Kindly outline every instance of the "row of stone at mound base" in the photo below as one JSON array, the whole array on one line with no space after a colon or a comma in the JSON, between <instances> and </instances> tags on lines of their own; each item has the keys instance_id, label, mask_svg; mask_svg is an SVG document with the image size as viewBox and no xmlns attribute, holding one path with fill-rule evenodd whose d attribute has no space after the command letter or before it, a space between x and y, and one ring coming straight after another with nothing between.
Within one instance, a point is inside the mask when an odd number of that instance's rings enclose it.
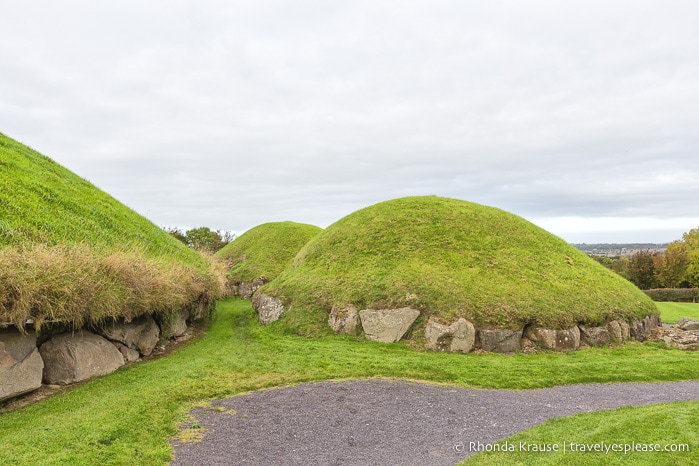
<instances>
[{"instance_id":1,"label":"row of stone at mound base","mask_svg":"<svg viewBox=\"0 0 699 466\"><path fill-rule=\"evenodd\" d=\"M0 401L18 396L38 389L43 383L53 385L67 385L112 372L125 364L151 354L162 337L175 338L184 335L187 329L187 322L202 318L209 312L207 306L195 306L190 309L183 309L166 321L158 322L148 315L129 322L121 321L106 323L89 331L85 329L66 331L60 330L60 324L43 328L39 339L33 330L23 333L14 327L0 328Z\"/></svg>"},{"instance_id":2,"label":"row of stone at mound base","mask_svg":"<svg viewBox=\"0 0 699 466\"><path fill-rule=\"evenodd\" d=\"M602 346L615 341L622 342L633 338L638 341L643 341L649 338L653 329L661 325L659 316L648 316L641 320L636 319L630 323L614 320L603 326L591 327L580 325L564 330L555 330L532 326L516 330L483 327L478 329L470 322L462 317L450 325L445 325L430 319L425 326L426 349L434 351L442 351L467 353L476 349L492 352L509 353L521 351L528 346L536 346L557 351L577 350L582 343L592 346ZM408 331L420 314L419 310L407 308L375 310L367 309L358 311L354 306L349 305L342 307L333 307L329 316L328 323L335 333L356 334L359 324L368 339L387 343L399 341ZM258 293L253 296L253 307L258 313L258 318L261 323L266 324L279 319L284 313L285 309L280 300L265 294Z\"/></svg>"}]
</instances>

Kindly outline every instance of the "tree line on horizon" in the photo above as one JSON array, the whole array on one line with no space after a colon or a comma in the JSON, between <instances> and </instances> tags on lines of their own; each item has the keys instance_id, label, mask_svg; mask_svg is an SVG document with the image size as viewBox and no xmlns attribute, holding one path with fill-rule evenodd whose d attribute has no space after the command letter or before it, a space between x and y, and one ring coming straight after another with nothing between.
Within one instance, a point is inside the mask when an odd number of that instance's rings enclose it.
<instances>
[{"instance_id":1,"label":"tree line on horizon","mask_svg":"<svg viewBox=\"0 0 699 466\"><path fill-rule=\"evenodd\" d=\"M656 251L646 250L640 250L629 257L623 256L610 257L597 255L590 255L593 259L627 279L641 289L647 290L657 288L699 288L699 227L684 233L682 239L671 242L663 254Z\"/></svg>"}]
</instances>

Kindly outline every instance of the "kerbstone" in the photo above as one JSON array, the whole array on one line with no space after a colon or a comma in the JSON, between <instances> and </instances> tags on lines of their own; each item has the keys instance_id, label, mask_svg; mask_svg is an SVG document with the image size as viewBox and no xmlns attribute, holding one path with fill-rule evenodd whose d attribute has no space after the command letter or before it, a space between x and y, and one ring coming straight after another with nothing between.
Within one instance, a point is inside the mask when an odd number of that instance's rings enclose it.
<instances>
[{"instance_id":1,"label":"kerbstone","mask_svg":"<svg viewBox=\"0 0 699 466\"><path fill-rule=\"evenodd\" d=\"M105 324L99 329L99 333L111 340L121 342L130 348L138 350L142 355L146 356L150 355L158 342L160 335L160 330L158 326L151 317L143 317L127 323L125 322L114 322Z\"/></svg>"},{"instance_id":2,"label":"kerbstone","mask_svg":"<svg viewBox=\"0 0 699 466\"><path fill-rule=\"evenodd\" d=\"M44 382L48 384L66 385L88 379L92 377L110 373L124 365L124 358L117 348L105 338L87 331L80 331L74 333L70 332L56 335L42 345L39 349L45 365L43 377Z\"/></svg>"},{"instance_id":3,"label":"kerbstone","mask_svg":"<svg viewBox=\"0 0 699 466\"><path fill-rule=\"evenodd\" d=\"M262 293L257 293L253 295L252 302L253 308L258 314L258 321L263 324L268 324L281 318L285 314L285 309L282 302L278 298Z\"/></svg>"},{"instance_id":4,"label":"kerbstone","mask_svg":"<svg viewBox=\"0 0 699 466\"><path fill-rule=\"evenodd\" d=\"M442 351L468 353L473 349L476 335L475 328L472 323L463 318L459 318L457 321L448 326L439 323L430 318L425 328L426 349L434 351Z\"/></svg>"},{"instance_id":5,"label":"kerbstone","mask_svg":"<svg viewBox=\"0 0 699 466\"><path fill-rule=\"evenodd\" d=\"M580 344L580 329L576 326L569 329L558 330L539 327L528 327L524 336L533 342L538 344L542 347L556 351L568 351L577 350Z\"/></svg>"},{"instance_id":6,"label":"kerbstone","mask_svg":"<svg viewBox=\"0 0 699 466\"><path fill-rule=\"evenodd\" d=\"M43 361L36 346L36 335L33 331L22 334L17 328L0 329L0 400L11 398L30 392L39 388L42 383Z\"/></svg>"},{"instance_id":7,"label":"kerbstone","mask_svg":"<svg viewBox=\"0 0 699 466\"><path fill-rule=\"evenodd\" d=\"M336 334L355 334L359 323L359 315L357 309L352 305L347 305L345 306L333 306L329 315L328 322L329 325Z\"/></svg>"},{"instance_id":8,"label":"kerbstone","mask_svg":"<svg viewBox=\"0 0 699 466\"><path fill-rule=\"evenodd\" d=\"M183 335L187 329L187 321L190 313L188 309L180 309L180 310L166 317L162 318L160 322L161 334L163 337L172 338Z\"/></svg>"},{"instance_id":9,"label":"kerbstone","mask_svg":"<svg viewBox=\"0 0 699 466\"><path fill-rule=\"evenodd\" d=\"M420 314L420 311L408 307L396 309L383 309L379 310L367 309L359 311L360 318L363 329L367 338L376 341L386 343L397 342L402 338Z\"/></svg>"},{"instance_id":10,"label":"kerbstone","mask_svg":"<svg viewBox=\"0 0 699 466\"><path fill-rule=\"evenodd\" d=\"M478 333L480 338L481 348L485 351L503 353L512 353L521 351L521 340L523 332L523 329L518 330L506 329L480 329Z\"/></svg>"},{"instance_id":11,"label":"kerbstone","mask_svg":"<svg viewBox=\"0 0 699 466\"><path fill-rule=\"evenodd\" d=\"M608 345L611 341L610 332L606 326L602 327L591 327L580 325L579 327L580 329L581 341L588 345L593 346L601 346Z\"/></svg>"}]
</instances>

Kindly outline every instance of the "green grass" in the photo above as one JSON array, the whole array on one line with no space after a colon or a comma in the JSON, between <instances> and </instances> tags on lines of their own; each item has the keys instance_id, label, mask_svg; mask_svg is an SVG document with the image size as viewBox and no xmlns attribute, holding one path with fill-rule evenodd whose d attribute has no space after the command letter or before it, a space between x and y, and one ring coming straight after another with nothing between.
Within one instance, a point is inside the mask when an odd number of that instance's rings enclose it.
<instances>
[{"instance_id":1,"label":"green grass","mask_svg":"<svg viewBox=\"0 0 699 466\"><path fill-rule=\"evenodd\" d=\"M125 367L110 375L94 379L67 392L17 411L0 415L0 464L164 464L170 460L172 452L167 439L177 433L176 425L183 421L186 412L204 400L237 394L261 388L311 381L368 377L402 378L463 386L493 388L534 388L576 383L646 382L699 379L699 354L666 348L660 343L631 344L618 348L592 348L570 353L544 353L535 355L469 354L451 354L415 351L404 343L386 344L364 342L345 336L306 338L285 335L279 322L266 326L260 325L248 301L230 299L219 303L211 325L204 337L166 358Z\"/></svg>"},{"instance_id":2,"label":"green grass","mask_svg":"<svg viewBox=\"0 0 699 466\"><path fill-rule=\"evenodd\" d=\"M96 322L106 318L131 317L154 313L169 314L195 302L205 304L221 293L223 286L222 273L213 262L187 247L157 226L86 181L50 159L0 133L0 324L13 323L21 328L29 317L38 323L48 320L70 321L77 327L86 322Z\"/></svg>"},{"instance_id":3,"label":"green grass","mask_svg":"<svg viewBox=\"0 0 699 466\"><path fill-rule=\"evenodd\" d=\"M680 319L685 317L699 320L699 303L662 302L657 302L656 305L659 309L661 318L663 323L674 324Z\"/></svg>"},{"instance_id":4,"label":"green grass","mask_svg":"<svg viewBox=\"0 0 699 466\"><path fill-rule=\"evenodd\" d=\"M272 222L257 226L249 230L217 252L216 257L229 260L234 264L228 274L233 281L241 281L252 282L255 278L263 277L267 280L271 280L277 277L305 244L322 230L318 227L311 225L292 222Z\"/></svg>"},{"instance_id":5,"label":"green grass","mask_svg":"<svg viewBox=\"0 0 699 466\"><path fill-rule=\"evenodd\" d=\"M557 465L561 464L586 466L593 465L682 465L699 464L699 402L679 402L632 408L622 408L614 410L580 414L569 417L552 419L541 425L520 433L498 443L502 446L506 442L514 446L515 451L479 453L461 464L464 465ZM525 445L530 444L558 446L559 452L520 452L520 442ZM605 444L610 448L607 452L580 452L581 446L572 447L579 451L571 451L570 443L590 445ZM648 445L658 445L662 448L684 445L690 450L671 452L643 451ZM632 448L634 444L643 444L638 452L611 451L613 443L617 449Z\"/></svg>"},{"instance_id":6,"label":"green grass","mask_svg":"<svg viewBox=\"0 0 699 466\"><path fill-rule=\"evenodd\" d=\"M262 288L263 292L278 297L291 309L285 317L289 332L310 335L327 333L327 316L333 305L353 304L359 309L372 308L376 309L409 306L421 310L423 315L415 328L420 328L432 315L447 323L463 317L475 323L516 328L531 324L552 328L568 328L576 324L598 325L614 319L628 320L657 312L654 303L632 284L599 264L561 239L515 215L493 208L458 200L435 197L410 197L381 203L358 211L336 222L311 240L299 253L292 264L279 277Z\"/></svg>"},{"instance_id":7,"label":"green grass","mask_svg":"<svg viewBox=\"0 0 699 466\"><path fill-rule=\"evenodd\" d=\"M144 217L138 214L96 187L45 156L0 133L0 246L16 246L30 243L47 245L86 244L94 249L111 253L115 250L143 252L148 257L168 258L205 268L206 260Z\"/></svg>"}]
</instances>

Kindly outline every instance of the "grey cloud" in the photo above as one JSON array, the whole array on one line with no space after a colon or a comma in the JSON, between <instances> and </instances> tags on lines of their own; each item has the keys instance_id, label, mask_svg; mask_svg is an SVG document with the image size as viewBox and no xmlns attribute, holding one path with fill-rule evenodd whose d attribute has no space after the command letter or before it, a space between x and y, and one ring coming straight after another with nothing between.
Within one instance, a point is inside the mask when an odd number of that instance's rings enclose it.
<instances>
[{"instance_id":1,"label":"grey cloud","mask_svg":"<svg viewBox=\"0 0 699 466\"><path fill-rule=\"evenodd\" d=\"M699 7L690 1L593 2L513 1L479 2L273 1L247 2L121 2L111 5L72 1L5 5L0 21L0 130L47 154L159 224L197 226L243 230L265 221L291 219L325 226L352 211L378 201L413 194L446 195L492 205L529 217L697 218L698 171L696 164L699 87L698 33Z\"/></svg>"}]
</instances>

